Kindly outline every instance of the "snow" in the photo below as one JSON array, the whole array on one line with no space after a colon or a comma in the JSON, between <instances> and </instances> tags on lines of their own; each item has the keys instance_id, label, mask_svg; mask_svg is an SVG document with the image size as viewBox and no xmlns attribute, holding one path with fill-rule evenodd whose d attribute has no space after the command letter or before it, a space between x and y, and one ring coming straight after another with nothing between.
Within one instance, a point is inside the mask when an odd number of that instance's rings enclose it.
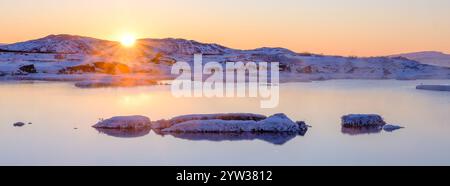
<instances>
[{"instance_id":1,"label":"snow","mask_svg":"<svg viewBox=\"0 0 450 186\"><path fill-rule=\"evenodd\" d=\"M301 129L298 124L289 119L285 114L276 114L263 120L258 121L252 120L224 120L220 119L200 120L191 120L179 123L176 124L168 128L162 130L162 132L174 132L197 133L216 133L239 132L292 132L299 133Z\"/></svg>"},{"instance_id":2,"label":"snow","mask_svg":"<svg viewBox=\"0 0 450 186\"><path fill-rule=\"evenodd\" d=\"M398 130L403 128L405 128L401 126L388 124L388 125L383 126L383 130L387 132L392 132L396 130Z\"/></svg>"},{"instance_id":3,"label":"snow","mask_svg":"<svg viewBox=\"0 0 450 186\"><path fill-rule=\"evenodd\" d=\"M94 128L115 129L133 129L146 128L146 127L150 128L151 122L149 118L144 116L140 116L136 115L137 116L119 116L104 120L99 121L98 123L93 126Z\"/></svg>"},{"instance_id":4,"label":"snow","mask_svg":"<svg viewBox=\"0 0 450 186\"><path fill-rule=\"evenodd\" d=\"M45 53L56 53L79 54L88 54L108 48L119 44L115 42L102 40L93 38L69 35L61 34L63 35L50 35L46 37L40 39L23 42L7 45L1 46L0 49L14 51L38 52Z\"/></svg>"},{"instance_id":5,"label":"snow","mask_svg":"<svg viewBox=\"0 0 450 186\"><path fill-rule=\"evenodd\" d=\"M446 67L450 67L450 55L441 52L431 51L426 51L424 52L407 53L403 54L393 55L393 57L402 57L417 61L424 64Z\"/></svg>"},{"instance_id":6,"label":"snow","mask_svg":"<svg viewBox=\"0 0 450 186\"><path fill-rule=\"evenodd\" d=\"M450 91L450 85L418 85L416 88L416 89L423 90L440 91Z\"/></svg>"},{"instance_id":7,"label":"snow","mask_svg":"<svg viewBox=\"0 0 450 186\"><path fill-rule=\"evenodd\" d=\"M320 55L296 53L284 48L270 48L266 47L250 50L243 50L228 48L217 44L200 42L182 39L142 39L137 41L140 47L134 48L139 55L121 61L124 53L117 42L109 41L86 37L67 35L51 35L40 39L18 43L0 46L0 49L7 50L0 53L0 74L12 77L20 66L33 64L39 74L28 74L26 78L22 77L16 79L38 80L54 75L50 78L66 80L71 75L78 79L77 74L58 74L62 69L82 65L93 65L98 62L126 64L130 69L130 74L141 73L160 79L173 79L174 75L170 75L171 65L174 61L185 61L189 63L193 63L193 53L203 53L203 62L220 62L225 66L227 62L248 61L259 62L263 61L274 62L279 62L286 67L280 74L281 82L304 82L337 79L392 79L403 80L426 79L450 79L450 68L427 65L410 59L395 57L368 57L364 58ZM102 82L79 82L78 87L87 87L110 86ZM89 75L82 80L98 80L93 76ZM116 74L125 78L128 74ZM146 83L137 83L136 86L141 85ZM95 73L101 75L100 71Z\"/></svg>"},{"instance_id":8,"label":"snow","mask_svg":"<svg viewBox=\"0 0 450 186\"><path fill-rule=\"evenodd\" d=\"M185 122L189 121L208 120L226 120L224 121L230 120L251 121L259 121L267 118L266 116L257 114L245 113L223 113L221 114L200 114L184 115L175 117L169 120L162 120L155 122L152 124L152 128L157 129L161 129L168 128L174 125Z\"/></svg>"},{"instance_id":9,"label":"snow","mask_svg":"<svg viewBox=\"0 0 450 186\"><path fill-rule=\"evenodd\" d=\"M351 114L349 115L344 116L341 118L342 122L342 126L345 127L361 127L378 126L382 126L386 124L386 123L381 116L374 114Z\"/></svg>"}]
</instances>

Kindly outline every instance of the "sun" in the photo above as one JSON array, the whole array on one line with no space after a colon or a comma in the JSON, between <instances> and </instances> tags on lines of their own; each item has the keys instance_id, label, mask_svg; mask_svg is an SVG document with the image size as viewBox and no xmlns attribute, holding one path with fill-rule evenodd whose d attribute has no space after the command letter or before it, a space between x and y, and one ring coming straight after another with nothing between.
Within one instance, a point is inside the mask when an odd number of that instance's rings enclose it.
<instances>
[{"instance_id":1,"label":"sun","mask_svg":"<svg viewBox=\"0 0 450 186\"><path fill-rule=\"evenodd\" d=\"M134 46L134 45L136 41L136 40L135 36L128 34L122 36L120 41L123 46L126 47L130 47Z\"/></svg>"}]
</instances>

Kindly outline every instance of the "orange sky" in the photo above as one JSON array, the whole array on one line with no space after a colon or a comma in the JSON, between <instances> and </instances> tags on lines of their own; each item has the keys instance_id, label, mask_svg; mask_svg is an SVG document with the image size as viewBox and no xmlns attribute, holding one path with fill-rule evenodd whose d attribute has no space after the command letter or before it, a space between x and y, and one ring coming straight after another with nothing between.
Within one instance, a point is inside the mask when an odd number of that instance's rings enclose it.
<instances>
[{"instance_id":1,"label":"orange sky","mask_svg":"<svg viewBox=\"0 0 450 186\"><path fill-rule=\"evenodd\" d=\"M0 43L9 43L38 38L51 34L73 34L113 40L118 40L123 34L130 33L140 38L144 37L161 38L170 37L191 39L203 42L212 42L235 48L248 49L266 46L288 48L298 52L309 52L329 54L367 56L392 54L417 51L432 50L450 53L450 1L446 0L282 0L89 0L0 0L0 11L2 15L0 22Z\"/></svg>"}]
</instances>

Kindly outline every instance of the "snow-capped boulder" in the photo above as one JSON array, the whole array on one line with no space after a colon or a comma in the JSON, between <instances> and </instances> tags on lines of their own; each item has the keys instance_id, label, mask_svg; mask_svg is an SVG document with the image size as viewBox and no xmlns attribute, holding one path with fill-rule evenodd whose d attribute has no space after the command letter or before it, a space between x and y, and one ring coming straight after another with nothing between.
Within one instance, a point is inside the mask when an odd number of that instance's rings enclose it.
<instances>
[{"instance_id":1,"label":"snow-capped boulder","mask_svg":"<svg viewBox=\"0 0 450 186\"><path fill-rule=\"evenodd\" d=\"M349 115L344 116L341 118L342 122L342 126L345 127L359 127L378 126L382 126L386 124L386 123L381 116L374 114L351 114Z\"/></svg>"},{"instance_id":2,"label":"snow-capped boulder","mask_svg":"<svg viewBox=\"0 0 450 186\"><path fill-rule=\"evenodd\" d=\"M299 125L291 120L284 114L276 114L265 119L259 121L253 120L227 120L219 119L195 120L191 120L175 124L169 128L163 129L162 132L175 132L198 133L218 133L241 132L292 132L299 133L301 130Z\"/></svg>"},{"instance_id":3,"label":"snow-capped boulder","mask_svg":"<svg viewBox=\"0 0 450 186\"><path fill-rule=\"evenodd\" d=\"M266 119L267 117L263 115L247 113L223 113L221 114L200 114L184 115L175 117L169 120L160 120L156 122L152 123L152 128L157 129L163 129L168 128L176 124L177 124L189 121L200 120L226 120L224 121L232 120L247 121L245 120L252 121L258 121Z\"/></svg>"},{"instance_id":4,"label":"snow-capped boulder","mask_svg":"<svg viewBox=\"0 0 450 186\"><path fill-rule=\"evenodd\" d=\"M387 132L390 132L404 128L405 127L395 125L391 125L389 124L384 126L383 125L383 130Z\"/></svg>"},{"instance_id":5,"label":"snow-capped boulder","mask_svg":"<svg viewBox=\"0 0 450 186\"><path fill-rule=\"evenodd\" d=\"M93 126L95 128L118 129L133 129L150 127L151 123L150 119L148 117L142 116L116 116L118 117L109 118L111 119L102 120Z\"/></svg>"},{"instance_id":6,"label":"snow-capped boulder","mask_svg":"<svg viewBox=\"0 0 450 186\"><path fill-rule=\"evenodd\" d=\"M450 91L450 85L418 85L416 88L416 89L423 90L440 91Z\"/></svg>"}]
</instances>

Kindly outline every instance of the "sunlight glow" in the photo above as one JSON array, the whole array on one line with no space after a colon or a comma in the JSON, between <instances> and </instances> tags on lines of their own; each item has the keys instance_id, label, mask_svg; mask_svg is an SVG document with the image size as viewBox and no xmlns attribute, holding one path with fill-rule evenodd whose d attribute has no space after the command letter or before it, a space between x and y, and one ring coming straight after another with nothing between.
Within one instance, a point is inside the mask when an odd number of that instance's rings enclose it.
<instances>
[{"instance_id":1,"label":"sunlight glow","mask_svg":"<svg viewBox=\"0 0 450 186\"><path fill-rule=\"evenodd\" d=\"M135 36L128 34L124 35L123 35L120 41L122 45L126 47L130 47L134 46L134 45L136 41L136 40Z\"/></svg>"}]
</instances>

